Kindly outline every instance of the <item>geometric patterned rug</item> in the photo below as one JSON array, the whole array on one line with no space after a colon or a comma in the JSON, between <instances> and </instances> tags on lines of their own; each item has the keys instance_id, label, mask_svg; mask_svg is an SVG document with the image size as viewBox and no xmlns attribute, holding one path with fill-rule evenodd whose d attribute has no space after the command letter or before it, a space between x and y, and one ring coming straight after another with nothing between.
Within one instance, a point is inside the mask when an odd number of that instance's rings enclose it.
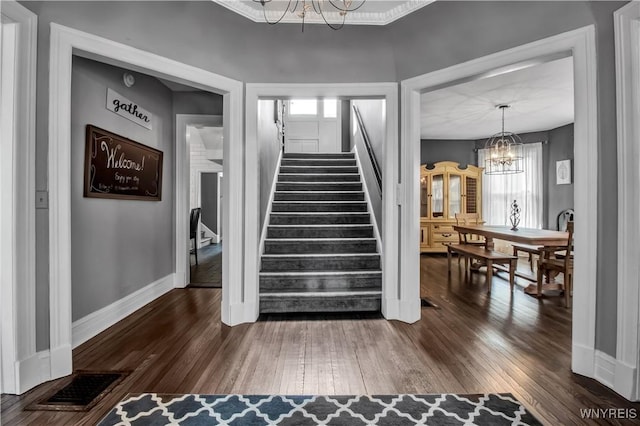
<instances>
[{"instance_id":1,"label":"geometric patterned rug","mask_svg":"<svg viewBox=\"0 0 640 426\"><path fill-rule=\"evenodd\" d=\"M470 395L448 394L416 395L407 394L401 395L304 396L260 395L198 395L194 394L172 395L146 393L136 395L132 394L115 406L100 422L98 426L161 425L205 426L212 425L243 426L257 426L278 425L293 426L342 425L346 426L463 425L537 425L542 424L510 394L486 394Z\"/></svg>"}]
</instances>

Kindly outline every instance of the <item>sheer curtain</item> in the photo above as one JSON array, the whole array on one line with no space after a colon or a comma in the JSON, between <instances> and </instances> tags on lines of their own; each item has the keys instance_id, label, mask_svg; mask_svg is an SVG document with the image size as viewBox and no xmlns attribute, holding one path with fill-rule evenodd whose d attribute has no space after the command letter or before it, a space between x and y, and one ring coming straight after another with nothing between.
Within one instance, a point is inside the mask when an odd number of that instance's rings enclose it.
<instances>
[{"instance_id":1,"label":"sheer curtain","mask_svg":"<svg viewBox=\"0 0 640 426\"><path fill-rule=\"evenodd\" d=\"M528 228L542 228L543 219L543 187L542 154L542 143L523 144L524 162L524 173L501 175L483 175L482 204L483 219L487 225L510 225L509 217L513 200L516 200L521 210L519 227ZM478 165L483 168L487 153L485 149L479 149L478 154Z\"/></svg>"}]
</instances>

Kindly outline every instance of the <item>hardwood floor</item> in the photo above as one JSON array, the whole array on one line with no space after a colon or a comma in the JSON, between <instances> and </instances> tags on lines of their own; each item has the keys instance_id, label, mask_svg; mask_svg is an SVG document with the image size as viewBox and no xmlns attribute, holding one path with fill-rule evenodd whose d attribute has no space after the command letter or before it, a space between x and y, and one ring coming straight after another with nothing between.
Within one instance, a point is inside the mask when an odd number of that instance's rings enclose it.
<instances>
[{"instance_id":1,"label":"hardwood floor","mask_svg":"<svg viewBox=\"0 0 640 426\"><path fill-rule=\"evenodd\" d=\"M222 243L205 246L198 250L198 263L196 266L194 256L191 256L192 262L190 270L190 282L189 287L222 288Z\"/></svg>"},{"instance_id":2,"label":"hardwood floor","mask_svg":"<svg viewBox=\"0 0 640 426\"><path fill-rule=\"evenodd\" d=\"M571 314L562 305L561 296L538 300L524 294L519 287L511 297L506 279L494 276L492 295L486 296L483 273L472 275L469 282L456 268L448 281L445 256L421 256L422 292L439 308L422 308L422 320L414 324L383 320L379 315L266 316L256 323L227 328L220 321L221 290L197 288L174 290L74 350L74 369L132 370L131 374L89 413L29 412L22 409L49 391L55 383L45 384L20 397L2 395L2 422L6 425L51 425L94 424L128 393L151 392L167 393L324 394L464 393L511 392L545 424L556 425L594 424L580 418L580 408L633 408L640 415L640 403L630 403L596 382L570 373ZM600 420L601 424L633 424L628 421Z\"/></svg>"}]
</instances>

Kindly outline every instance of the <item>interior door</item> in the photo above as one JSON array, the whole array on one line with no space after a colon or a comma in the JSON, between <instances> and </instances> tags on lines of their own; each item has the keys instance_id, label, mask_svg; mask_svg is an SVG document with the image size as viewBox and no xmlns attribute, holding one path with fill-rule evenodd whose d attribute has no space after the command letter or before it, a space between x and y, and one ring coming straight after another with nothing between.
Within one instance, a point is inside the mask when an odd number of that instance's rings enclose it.
<instances>
[{"instance_id":1,"label":"interior door","mask_svg":"<svg viewBox=\"0 0 640 426\"><path fill-rule=\"evenodd\" d=\"M341 152L340 102L334 99L293 99L286 102L285 125L285 152L292 153L335 152Z\"/></svg>"}]
</instances>

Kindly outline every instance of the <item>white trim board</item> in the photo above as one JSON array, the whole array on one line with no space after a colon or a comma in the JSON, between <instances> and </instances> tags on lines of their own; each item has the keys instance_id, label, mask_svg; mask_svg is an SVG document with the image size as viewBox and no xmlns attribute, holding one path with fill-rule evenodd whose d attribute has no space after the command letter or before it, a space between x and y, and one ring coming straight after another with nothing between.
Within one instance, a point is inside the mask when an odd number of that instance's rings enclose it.
<instances>
[{"instance_id":1,"label":"white trim board","mask_svg":"<svg viewBox=\"0 0 640 426\"><path fill-rule=\"evenodd\" d=\"M640 206L640 191L638 184L640 177L638 166L640 159L640 147L638 143L640 130L640 3L632 1L614 13L616 68L617 145L618 185L618 250L617 339L616 356L618 365L615 373L613 389L630 400L640 400L640 268L638 262L640 251L638 244L640 237L640 226L637 217Z\"/></svg>"},{"instance_id":2,"label":"white trim board","mask_svg":"<svg viewBox=\"0 0 640 426\"><path fill-rule=\"evenodd\" d=\"M78 346L100 333L169 291L174 288L175 274L174 272L120 299L101 309L73 322L72 327L72 345L74 349Z\"/></svg>"},{"instance_id":3,"label":"white trim board","mask_svg":"<svg viewBox=\"0 0 640 426\"><path fill-rule=\"evenodd\" d=\"M399 277L398 241L403 239L405 235L398 235L398 198L396 198L398 175L398 96L397 83L347 83L325 84L268 84L257 83L246 85L246 145L245 170L258 170L257 129L258 125L257 112L259 99L285 99L298 97L309 98L384 98L386 106L386 130L383 160L383 197L382 228L383 247L382 266L383 273L382 312L387 319L396 319L408 322L414 322L420 319L420 310L419 287L410 288ZM259 173L248 174L245 189L245 288L244 303L255 303L255 319L258 315L259 231L260 227L259 220L254 212L259 210Z\"/></svg>"},{"instance_id":4,"label":"white trim board","mask_svg":"<svg viewBox=\"0 0 640 426\"><path fill-rule=\"evenodd\" d=\"M420 93L431 88L454 83L461 79L479 75L500 68L556 53L571 52L574 63L574 96L575 112L574 139L576 147L574 152L575 178L575 210L579 213L575 228L576 241L575 250L575 274L574 281L582 284L574 289L572 332L572 371L590 377L594 377L595 363L596 280L597 254L597 209L593 208L597 203L597 171L598 161L596 61L595 26L588 26L483 57L401 82L402 138L401 148L402 172L401 180L404 184L407 208L403 209L401 234L407 237L401 247L401 262L402 280L408 282L413 287L419 287L419 194L420 138Z\"/></svg>"},{"instance_id":5,"label":"white trim board","mask_svg":"<svg viewBox=\"0 0 640 426\"><path fill-rule=\"evenodd\" d=\"M94 35L52 23L50 36L49 85L49 136L48 159L50 199L49 224L49 286L51 377L56 378L70 374L72 370L71 269L70 136L71 112L71 76L72 56L77 55L192 86L209 91L223 94L224 150L226 159L224 163L225 184L223 190L226 202L223 208L223 233L228 236L223 263L222 322L231 325L247 321L244 311L245 306L239 294L242 290L242 248L243 234L242 211L243 177L242 158L243 153L242 102L243 84L238 81ZM188 192L185 185L188 174L181 154L185 151L176 149L176 219L175 223L176 253L175 264L177 286L183 278L188 264Z\"/></svg>"},{"instance_id":6,"label":"white trim board","mask_svg":"<svg viewBox=\"0 0 640 426\"><path fill-rule=\"evenodd\" d=\"M35 235L35 159L37 27L37 16L23 6L12 0L2 0L3 27L11 30L14 49L0 49L3 59L1 82L14 81L13 87L3 86L1 123L3 143L1 167L0 192L3 202L0 224L0 296L2 317L1 322L0 359L0 388L3 393L23 393L39 383L38 379L22 366L27 364L36 354L35 257L36 240ZM11 80L7 80L7 72L12 73ZM8 115L5 107L12 109ZM8 96L5 90L13 92ZM11 116L11 123L5 120Z\"/></svg>"},{"instance_id":7,"label":"white trim board","mask_svg":"<svg viewBox=\"0 0 640 426\"><path fill-rule=\"evenodd\" d=\"M354 144L353 151L357 164L367 204L368 212L370 215L373 224L374 236L376 240L376 244L378 252L381 256L383 248L382 242L376 218L374 213L369 190L364 177L364 173L358 149L356 144Z\"/></svg>"}]
</instances>

